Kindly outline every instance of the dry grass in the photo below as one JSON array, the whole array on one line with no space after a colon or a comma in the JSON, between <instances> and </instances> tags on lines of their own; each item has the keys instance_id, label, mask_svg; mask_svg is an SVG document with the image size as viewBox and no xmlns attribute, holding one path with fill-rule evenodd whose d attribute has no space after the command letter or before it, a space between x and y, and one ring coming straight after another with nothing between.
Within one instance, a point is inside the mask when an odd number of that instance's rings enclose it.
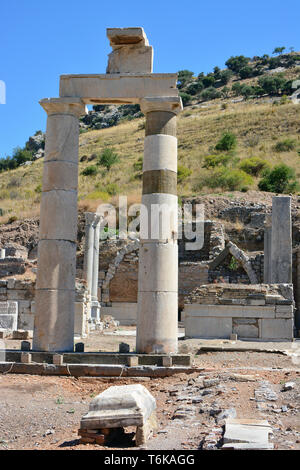
<instances>
[{"instance_id":1,"label":"dry grass","mask_svg":"<svg viewBox=\"0 0 300 470\"><path fill-rule=\"evenodd\" d=\"M192 170L192 174L177 186L179 195L191 196L195 194L195 188L207 170L202 168L204 157L214 152L214 146L225 131L234 132L238 140L235 156L241 159L256 156L266 159L273 165L284 162L294 168L300 177L299 153L300 143L299 129L300 125L299 105L289 104L275 106L263 99L246 102L233 103L227 99L228 106L225 110L220 107L227 100L215 100L200 106L193 106L183 112L178 120L178 162ZM83 210L95 210L101 202L115 202L118 196L107 193L107 186L112 184L117 185L117 193L127 195L129 204L139 202L141 197L141 183L140 172L136 171L133 166L143 154L143 143L144 133L143 126L144 118L129 121L108 129L91 131L80 135L79 159L85 155L89 158L94 154L99 155L105 147L114 148L121 160L108 171L99 165L96 176L81 176L82 170L88 166L96 164L97 158L79 164L79 208ZM5 222L12 216L23 218L37 215L39 210L40 194L37 190L42 181L42 161L40 160L27 167L20 168L0 174L0 208L5 212L0 221ZM273 150L277 141L291 137L297 141L299 147L292 151L277 153ZM204 194L210 191L204 187L196 192ZM253 189L255 189L258 181L254 181Z\"/></svg>"}]
</instances>

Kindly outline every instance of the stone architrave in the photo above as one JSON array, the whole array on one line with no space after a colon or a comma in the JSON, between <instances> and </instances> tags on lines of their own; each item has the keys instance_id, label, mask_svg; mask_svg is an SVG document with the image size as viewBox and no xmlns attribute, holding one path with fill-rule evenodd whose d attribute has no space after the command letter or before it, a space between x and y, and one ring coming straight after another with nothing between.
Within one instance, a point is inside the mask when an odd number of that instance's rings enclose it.
<instances>
[{"instance_id":1,"label":"stone architrave","mask_svg":"<svg viewBox=\"0 0 300 470\"><path fill-rule=\"evenodd\" d=\"M137 353L177 353L178 327L178 256L177 233L178 228L177 217L178 204L177 195L177 157L176 116L182 109L181 99L177 97L163 97L161 98L146 98L141 101L141 108L146 117L146 133L144 149L143 178L143 187L141 219L139 261L138 294L137 338Z\"/></svg>"},{"instance_id":2,"label":"stone architrave","mask_svg":"<svg viewBox=\"0 0 300 470\"><path fill-rule=\"evenodd\" d=\"M44 99L40 103L48 114L41 205L40 228L40 236L38 250L38 264L35 301L36 311L34 324L33 349L45 351L73 351L74 345L74 321L76 258L77 224L77 189L78 167L79 125L79 116L85 113L85 106L79 98Z\"/></svg>"}]
</instances>

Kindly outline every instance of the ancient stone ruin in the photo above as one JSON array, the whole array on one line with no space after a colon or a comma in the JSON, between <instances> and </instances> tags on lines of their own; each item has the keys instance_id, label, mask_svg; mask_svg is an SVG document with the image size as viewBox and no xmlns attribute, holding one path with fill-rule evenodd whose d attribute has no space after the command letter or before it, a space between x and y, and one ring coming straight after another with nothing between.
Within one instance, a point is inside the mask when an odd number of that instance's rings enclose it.
<instances>
[{"instance_id":1,"label":"ancient stone ruin","mask_svg":"<svg viewBox=\"0 0 300 470\"><path fill-rule=\"evenodd\" d=\"M45 351L72 351L74 347L74 319L76 256L79 117L85 113L86 104L139 103L142 111L146 116L146 129L143 177L143 203L148 209L153 204L169 204L177 215L176 179L177 171L176 115L183 108L176 87L176 74L152 74L152 49L142 28L114 28L107 31L113 50L109 57L107 73L103 75L63 75L60 80L60 98L42 99L41 104L48 115L41 205L40 234L36 288L36 309L33 344L33 349ZM176 220L168 231L155 238L146 235L141 238L139 273L139 289L137 331L137 352L177 352L177 225ZM88 262L86 272L90 294L95 296L95 290L91 283L91 270L96 269L95 263ZM149 220L141 220L141 234L148 221L151 228L151 216Z\"/></svg>"},{"instance_id":2,"label":"ancient stone ruin","mask_svg":"<svg viewBox=\"0 0 300 470\"><path fill-rule=\"evenodd\" d=\"M153 74L153 51L142 28L108 28L107 35L113 50L109 56L106 74L61 76L59 98L42 99L40 103L48 114L38 248L35 234L25 242L20 234L12 241L9 232L2 237L0 266L1 283L0 327L1 331L33 330L33 351L74 352L74 335L84 339L92 329L102 329L105 316L117 325L137 325L136 352L163 355L177 352L178 324L185 327L186 337L213 338L229 338L235 334L239 339L274 340L291 340L299 326L299 235L293 237L291 196L274 196L272 209L253 204L249 207L230 205L219 212L218 216L201 221L203 228L203 245L197 249L187 250L188 241L184 236L177 241L178 233L182 232L182 221L178 221L176 116L183 109L176 85L177 74ZM99 241L102 214L87 212L80 222L81 237L79 241L77 204L79 117L83 115L87 104L139 104L146 117L144 150L142 204L149 211L141 213L140 235L133 238ZM227 234L223 222L235 218L247 226L242 235L252 250L243 249L241 240ZM158 204L167 206L172 216L170 224L165 224L150 210ZM29 268L37 272L36 280L15 279L10 276L23 274ZM79 255L75 247L82 244ZM253 250L253 245L260 247L260 251Z\"/></svg>"}]
</instances>

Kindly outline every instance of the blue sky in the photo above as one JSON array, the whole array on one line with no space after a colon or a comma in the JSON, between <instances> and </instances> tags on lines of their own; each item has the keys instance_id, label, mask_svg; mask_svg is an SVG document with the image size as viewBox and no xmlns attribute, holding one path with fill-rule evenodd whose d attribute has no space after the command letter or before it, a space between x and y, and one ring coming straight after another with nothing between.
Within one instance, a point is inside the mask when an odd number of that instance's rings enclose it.
<instances>
[{"instance_id":1,"label":"blue sky","mask_svg":"<svg viewBox=\"0 0 300 470\"><path fill-rule=\"evenodd\" d=\"M38 103L41 98L58 96L59 75L67 73L105 73L107 58L110 49L106 34L106 27L143 26L154 50L154 72L174 72L186 68L196 73L212 71L214 66L222 67L229 56L242 54L247 56L271 54L275 46L282 46L300 48L299 28L300 20L300 0L253 0L249 1L223 0L206 1L200 0L181 1L175 0L109 0L12 0L0 2L0 38L1 42L0 79L6 83L6 105L0 104L0 158L11 154L14 147L24 145L29 136L39 129L45 130L46 115Z\"/></svg>"}]
</instances>

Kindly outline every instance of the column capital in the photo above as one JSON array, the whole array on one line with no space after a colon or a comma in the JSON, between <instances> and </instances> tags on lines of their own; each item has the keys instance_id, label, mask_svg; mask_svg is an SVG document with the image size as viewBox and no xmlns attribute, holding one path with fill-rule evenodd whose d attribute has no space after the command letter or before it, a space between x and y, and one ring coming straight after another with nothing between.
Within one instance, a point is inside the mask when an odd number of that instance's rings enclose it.
<instances>
[{"instance_id":1,"label":"column capital","mask_svg":"<svg viewBox=\"0 0 300 470\"><path fill-rule=\"evenodd\" d=\"M100 222L103 217L99 214L92 212L86 212L85 215L85 224L88 225L94 225L96 226Z\"/></svg>"},{"instance_id":2,"label":"column capital","mask_svg":"<svg viewBox=\"0 0 300 470\"><path fill-rule=\"evenodd\" d=\"M46 112L47 112L48 116L55 114L70 114L79 117L87 113L85 104L83 102L80 98L46 98L39 101L40 104Z\"/></svg>"},{"instance_id":3,"label":"column capital","mask_svg":"<svg viewBox=\"0 0 300 470\"><path fill-rule=\"evenodd\" d=\"M140 102L141 111L145 114L149 112L156 111L161 111L170 112L176 115L183 110L181 97L177 96L166 96L162 97L146 97L141 99Z\"/></svg>"}]
</instances>

